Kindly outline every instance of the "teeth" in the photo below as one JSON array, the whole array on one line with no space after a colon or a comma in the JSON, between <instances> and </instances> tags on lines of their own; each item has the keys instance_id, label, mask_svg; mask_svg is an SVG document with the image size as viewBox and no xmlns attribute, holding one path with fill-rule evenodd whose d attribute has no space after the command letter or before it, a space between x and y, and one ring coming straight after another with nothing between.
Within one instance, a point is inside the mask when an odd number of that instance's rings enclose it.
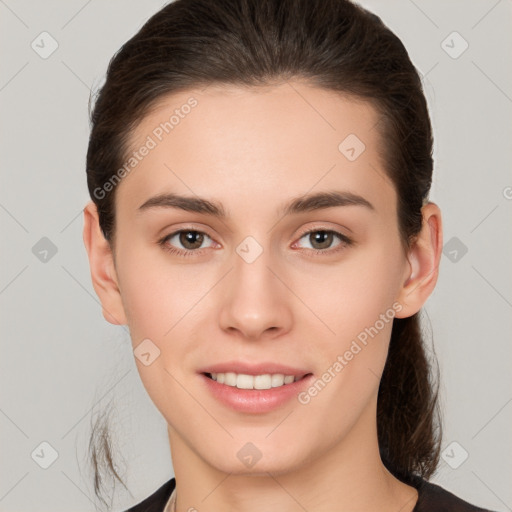
<instances>
[{"instance_id":1,"label":"teeth","mask_svg":"<svg viewBox=\"0 0 512 512\"><path fill-rule=\"evenodd\" d=\"M219 383L234 387L241 389L256 389L260 390L274 388L293 383L295 381L300 379L302 377L296 377L292 375L276 374L251 375L243 374L238 374L231 372L225 373L211 373L211 378Z\"/></svg>"}]
</instances>

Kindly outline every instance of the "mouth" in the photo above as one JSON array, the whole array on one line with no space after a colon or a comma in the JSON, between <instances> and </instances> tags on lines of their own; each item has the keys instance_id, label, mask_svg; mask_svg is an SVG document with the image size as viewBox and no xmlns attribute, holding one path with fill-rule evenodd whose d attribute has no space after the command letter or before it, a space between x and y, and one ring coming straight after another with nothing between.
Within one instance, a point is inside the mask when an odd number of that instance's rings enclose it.
<instances>
[{"instance_id":1,"label":"mouth","mask_svg":"<svg viewBox=\"0 0 512 512\"><path fill-rule=\"evenodd\" d=\"M314 380L314 375L305 368L284 365L269 361L256 364L238 361L227 361L201 368L198 372L204 385L204 390L218 402L233 411L246 414L262 414L269 413L289 404Z\"/></svg>"},{"instance_id":2,"label":"mouth","mask_svg":"<svg viewBox=\"0 0 512 512\"><path fill-rule=\"evenodd\" d=\"M309 373L298 375L288 375L280 373L253 375L240 373L228 372L223 373L219 372L203 372L203 375L219 384L223 384L227 386L243 390L266 390L274 388L280 388L301 380L313 374Z\"/></svg>"}]
</instances>

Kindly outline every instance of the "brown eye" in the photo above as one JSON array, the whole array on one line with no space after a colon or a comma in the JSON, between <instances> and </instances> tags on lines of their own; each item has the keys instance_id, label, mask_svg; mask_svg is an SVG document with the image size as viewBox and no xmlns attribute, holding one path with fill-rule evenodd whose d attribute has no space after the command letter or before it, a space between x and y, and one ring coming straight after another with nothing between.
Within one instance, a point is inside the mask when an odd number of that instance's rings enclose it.
<instances>
[{"instance_id":1,"label":"brown eye","mask_svg":"<svg viewBox=\"0 0 512 512\"><path fill-rule=\"evenodd\" d=\"M319 229L311 230L305 233L301 236L300 240L304 239L307 240L311 247L304 247L313 251L317 254L326 254L331 253L349 246L353 243L351 239L339 232L333 230ZM337 238L338 243L333 245Z\"/></svg>"},{"instance_id":2,"label":"brown eye","mask_svg":"<svg viewBox=\"0 0 512 512\"><path fill-rule=\"evenodd\" d=\"M202 244L205 236L201 233L196 231L181 231L178 235L178 239L185 249L198 249Z\"/></svg>"},{"instance_id":3,"label":"brown eye","mask_svg":"<svg viewBox=\"0 0 512 512\"><path fill-rule=\"evenodd\" d=\"M330 247L332 243L334 237L332 232L324 231L318 231L309 233L309 241L311 242L314 249L326 249Z\"/></svg>"},{"instance_id":4,"label":"brown eye","mask_svg":"<svg viewBox=\"0 0 512 512\"><path fill-rule=\"evenodd\" d=\"M211 239L207 234L200 231L189 229L182 229L168 235L158 242L167 250L167 251L184 256L193 254L204 248L203 245L206 239Z\"/></svg>"}]
</instances>

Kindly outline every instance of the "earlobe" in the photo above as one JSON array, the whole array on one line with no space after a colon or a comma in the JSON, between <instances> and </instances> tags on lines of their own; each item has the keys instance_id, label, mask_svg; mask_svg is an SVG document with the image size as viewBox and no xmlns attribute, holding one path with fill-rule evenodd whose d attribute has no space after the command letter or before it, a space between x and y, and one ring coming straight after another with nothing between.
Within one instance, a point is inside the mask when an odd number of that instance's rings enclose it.
<instances>
[{"instance_id":1,"label":"earlobe","mask_svg":"<svg viewBox=\"0 0 512 512\"><path fill-rule=\"evenodd\" d=\"M110 323L117 325L123 325L127 323L118 282L112 251L110 245L104 236L99 225L99 220L96 206L91 200L83 210L84 214L83 240L87 251L89 262L92 282L96 293L101 303L104 318Z\"/></svg>"},{"instance_id":2,"label":"earlobe","mask_svg":"<svg viewBox=\"0 0 512 512\"><path fill-rule=\"evenodd\" d=\"M430 202L422 207L423 222L422 228L408 254L409 270L399 294L398 300L403 307L397 317L402 318L411 316L419 311L433 291L437 282L439 265L442 251L442 222L440 208L435 204Z\"/></svg>"}]
</instances>

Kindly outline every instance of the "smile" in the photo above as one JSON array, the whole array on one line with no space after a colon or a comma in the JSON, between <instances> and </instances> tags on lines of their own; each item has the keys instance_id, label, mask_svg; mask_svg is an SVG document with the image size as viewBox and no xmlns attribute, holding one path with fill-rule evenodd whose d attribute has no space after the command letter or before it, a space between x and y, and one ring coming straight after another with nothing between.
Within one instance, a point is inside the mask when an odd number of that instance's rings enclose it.
<instances>
[{"instance_id":1,"label":"smile","mask_svg":"<svg viewBox=\"0 0 512 512\"><path fill-rule=\"evenodd\" d=\"M298 376L279 374L280 373L272 374L250 375L241 373L239 374L233 372L219 373L221 372L215 373L206 373L205 375L221 384L240 389L257 390L263 390L281 387L292 383L302 379L304 375Z\"/></svg>"}]
</instances>

